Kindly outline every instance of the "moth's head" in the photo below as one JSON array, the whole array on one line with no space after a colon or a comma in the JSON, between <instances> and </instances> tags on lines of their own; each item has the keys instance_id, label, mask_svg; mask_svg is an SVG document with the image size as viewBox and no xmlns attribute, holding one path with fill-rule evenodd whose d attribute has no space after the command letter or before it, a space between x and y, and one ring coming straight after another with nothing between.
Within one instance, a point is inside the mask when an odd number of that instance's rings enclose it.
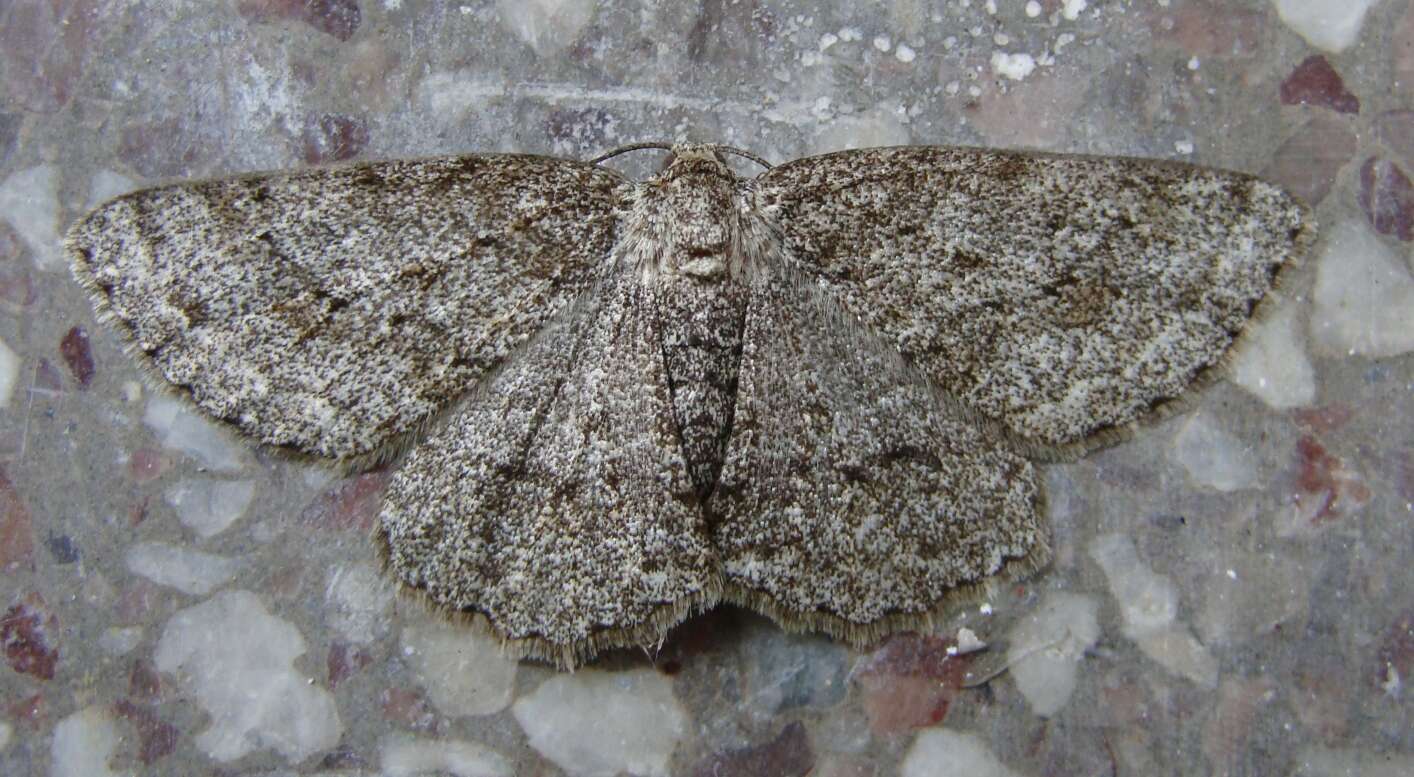
<instances>
[{"instance_id":1,"label":"moth's head","mask_svg":"<svg viewBox=\"0 0 1414 777\"><path fill-rule=\"evenodd\" d=\"M734 180L738 177L728 167L725 156L717 146L708 144L679 143L673 145L662 171L658 177L704 176Z\"/></svg>"}]
</instances>

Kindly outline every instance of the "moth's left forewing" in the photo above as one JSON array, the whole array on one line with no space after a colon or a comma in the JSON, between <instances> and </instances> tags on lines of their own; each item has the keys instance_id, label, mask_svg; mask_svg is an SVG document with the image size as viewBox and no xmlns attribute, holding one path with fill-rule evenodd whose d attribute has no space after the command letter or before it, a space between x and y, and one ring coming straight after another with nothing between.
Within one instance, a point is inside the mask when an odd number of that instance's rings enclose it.
<instances>
[{"instance_id":1,"label":"moth's left forewing","mask_svg":"<svg viewBox=\"0 0 1414 777\"><path fill-rule=\"evenodd\" d=\"M150 375L212 417L271 447L332 459L365 461L396 449L509 356L550 318L590 287L599 273L618 232L615 212L627 182L611 171L577 162L524 155L476 155L384 162L169 184L123 195L76 221L65 240L75 277Z\"/></svg>"},{"instance_id":2,"label":"moth's left forewing","mask_svg":"<svg viewBox=\"0 0 1414 777\"><path fill-rule=\"evenodd\" d=\"M1017 447L1039 457L1064 458L1110 440L1137 422L1155 416L1215 375L1285 273L1313 243L1316 228L1308 208L1277 187L1247 175L1160 161L937 147L901 147L842 152L799 160L773 168L755 181L756 203L780 228L785 255L866 326L894 345L947 395L1000 424Z\"/></svg>"}]
</instances>

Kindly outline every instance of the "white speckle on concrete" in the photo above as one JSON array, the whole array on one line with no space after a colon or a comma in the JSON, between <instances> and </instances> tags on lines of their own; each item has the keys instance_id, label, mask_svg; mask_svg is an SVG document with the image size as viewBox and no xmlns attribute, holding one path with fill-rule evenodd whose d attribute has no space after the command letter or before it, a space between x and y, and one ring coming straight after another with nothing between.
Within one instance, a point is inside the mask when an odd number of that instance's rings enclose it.
<instances>
[{"instance_id":1,"label":"white speckle on concrete","mask_svg":"<svg viewBox=\"0 0 1414 777\"><path fill-rule=\"evenodd\" d=\"M820 52L826 51L840 41L839 36L828 32L823 34L820 38L818 46Z\"/></svg>"},{"instance_id":2,"label":"white speckle on concrete","mask_svg":"<svg viewBox=\"0 0 1414 777\"><path fill-rule=\"evenodd\" d=\"M838 38L844 42L852 42L861 40L863 34L859 29L851 27L845 27L838 30Z\"/></svg>"},{"instance_id":3,"label":"white speckle on concrete","mask_svg":"<svg viewBox=\"0 0 1414 777\"><path fill-rule=\"evenodd\" d=\"M1061 15L1067 20L1076 20L1079 16L1088 6L1087 0L1065 0L1061 10Z\"/></svg>"},{"instance_id":4,"label":"white speckle on concrete","mask_svg":"<svg viewBox=\"0 0 1414 777\"><path fill-rule=\"evenodd\" d=\"M987 643L982 640L970 629L965 627L958 628L956 639L956 643L953 649L952 655L964 655L970 653L976 652L987 647Z\"/></svg>"},{"instance_id":5,"label":"white speckle on concrete","mask_svg":"<svg viewBox=\"0 0 1414 777\"><path fill-rule=\"evenodd\" d=\"M1361 221L1349 219L1338 224L1330 231L1323 254L1317 261L1317 276L1313 292L1314 302L1310 323L1313 342L1324 351L1337 355L1388 357L1414 350L1414 282L1399 256Z\"/></svg>"},{"instance_id":6,"label":"white speckle on concrete","mask_svg":"<svg viewBox=\"0 0 1414 777\"><path fill-rule=\"evenodd\" d=\"M822 153L829 150L899 145L907 144L912 140L908 130L893 112L885 110L876 110L860 115L839 117L823 126L812 142L813 147Z\"/></svg>"},{"instance_id":7,"label":"white speckle on concrete","mask_svg":"<svg viewBox=\"0 0 1414 777\"><path fill-rule=\"evenodd\" d=\"M1314 47L1330 52L1340 52L1356 41L1366 12L1375 4L1376 0L1272 0L1279 16L1284 23Z\"/></svg>"},{"instance_id":8,"label":"white speckle on concrete","mask_svg":"<svg viewBox=\"0 0 1414 777\"><path fill-rule=\"evenodd\" d=\"M907 63L913 62L916 57L916 52L906 44L900 43L895 50L895 56L900 62Z\"/></svg>"},{"instance_id":9,"label":"white speckle on concrete","mask_svg":"<svg viewBox=\"0 0 1414 777\"><path fill-rule=\"evenodd\" d=\"M113 171L107 170L102 170L95 174L90 183L90 190L87 202L88 207L92 208L117 196L136 190L139 186L133 179Z\"/></svg>"},{"instance_id":10,"label":"white speckle on concrete","mask_svg":"<svg viewBox=\"0 0 1414 777\"><path fill-rule=\"evenodd\" d=\"M45 271L58 271L66 265L61 255L58 227L57 170L53 165L44 164L16 172L0 183L0 217L10 224L29 250L35 267Z\"/></svg>"},{"instance_id":11,"label":"white speckle on concrete","mask_svg":"<svg viewBox=\"0 0 1414 777\"><path fill-rule=\"evenodd\" d=\"M544 57L558 52L573 42L592 17L595 4L565 0L497 0L496 6L502 25L515 34L534 49L537 55Z\"/></svg>"},{"instance_id":12,"label":"white speckle on concrete","mask_svg":"<svg viewBox=\"0 0 1414 777\"><path fill-rule=\"evenodd\" d=\"M0 408L8 407L18 380L21 361L17 354L2 340L0 340Z\"/></svg>"},{"instance_id":13,"label":"white speckle on concrete","mask_svg":"<svg viewBox=\"0 0 1414 777\"><path fill-rule=\"evenodd\" d=\"M160 445L177 450L196 460L209 469L220 472L232 472L241 470L245 461L241 448L234 444L226 433L211 422L189 411L176 398L155 394L149 399L143 421L153 432Z\"/></svg>"},{"instance_id":14,"label":"white speckle on concrete","mask_svg":"<svg viewBox=\"0 0 1414 777\"><path fill-rule=\"evenodd\" d=\"M1105 573L1111 592L1119 603L1124 623L1124 634L1131 639L1165 630L1173 623L1177 612L1178 594L1170 578L1155 573L1142 563L1131 540L1122 534L1106 534L1098 537L1091 542L1088 552Z\"/></svg>"},{"instance_id":15,"label":"white speckle on concrete","mask_svg":"<svg viewBox=\"0 0 1414 777\"><path fill-rule=\"evenodd\" d=\"M1177 622L1178 593L1171 579L1155 573L1141 562L1131 540L1122 534L1110 534L1097 537L1089 546L1090 555L1104 571L1112 594L1118 602L1123 618L1123 633L1149 657L1173 673L1187 678L1205 688L1216 688L1218 676L1216 661L1185 625Z\"/></svg>"},{"instance_id":16,"label":"white speckle on concrete","mask_svg":"<svg viewBox=\"0 0 1414 777\"><path fill-rule=\"evenodd\" d=\"M397 735L384 741L380 747L380 762L382 774L386 777L414 777L418 775L449 774L459 777L511 777L514 773L510 764L498 753L484 746L461 740L436 740Z\"/></svg>"},{"instance_id":17,"label":"white speckle on concrete","mask_svg":"<svg viewBox=\"0 0 1414 777\"><path fill-rule=\"evenodd\" d=\"M179 611L169 620L157 644L154 659L158 670L175 675L184 693L192 695L209 716L210 725L193 740L202 753L225 763L257 750L271 748L293 763L337 745L342 729L333 695L294 668L293 662L307 650L303 638L292 624L269 613L256 595L247 591L225 591L198 605Z\"/></svg>"},{"instance_id":18,"label":"white speckle on concrete","mask_svg":"<svg viewBox=\"0 0 1414 777\"><path fill-rule=\"evenodd\" d=\"M1028 0L1024 8L1026 16L1029 18L1036 18L1041 14L1043 9L1040 3L1035 0Z\"/></svg>"},{"instance_id":19,"label":"white speckle on concrete","mask_svg":"<svg viewBox=\"0 0 1414 777\"><path fill-rule=\"evenodd\" d=\"M1218 686L1219 671L1216 659L1197 639L1190 628L1182 624L1176 624L1168 629L1138 638L1136 643L1147 656L1174 674L1186 678L1200 687L1214 689Z\"/></svg>"},{"instance_id":20,"label":"white speckle on concrete","mask_svg":"<svg viewBox=\"0 0 1414 777\"><path fill-rule=\"evenodd\" d=\"M1299 628L1309 603L1309 585L1303 563L1276 552L1251 552L1233 548L1222 550L1214 562L1231 565L1226 575L1208 577L1202 581L1200 595L1202 602L1193 624L1204 645L1241 644L1253 639L1269 635L1282 624L1293 624Z\"/></svg>"},{"instance_id":21,"label":"white speckle on concrete","mask_svg":"<svg viewBox=\"0 0 1414 777\"><path fill-rule=\"evenodd\" d=\"M954 777L959 774L971 777L1018 777L1017 773L1005 766L990 750L983 739L976 734L936 728L921 731L908 750L899 771L900 777Z\"/></svg>"},{"instance_id":22,"label":"white speckle on concrete","mask_svg":"<svg viewBox=\"0 0 1414 777\"><path fill-rule=\"evenodd\" d=\"M999 46L1006 46L1010 44L1011 40L1010 36L1003 32L998 32L993 34L993 43Z\"/></svg>"},{"instance_id":23,"label":"white speckle on concrete","mask_svg":"<svg viewBox=\"0 0 1414 777\"><path fill-rule=\"evenodd\" d=\"M130 627L109 627L99 636L98 645L107 654L113 656L125 655L130 652L140 644L143 634L143 628L135 626Z\"/></svg>"},{"instance_id":24,"label":"white speckle on concrete","mask_svg":"<svg viewBox=\"0 0 1414 777\"><path fill-rule=\"evenodd\" d=\"M389 631L389 620L394 600L393 590L384 577L370 564L356 563L351 565L335 567L331 572L325 593L327 606L325 610L328 623L352 643L369 644Z\"/></svg>"},{"instance_id":25,"label":"white speckle on concrete","mask_svg":"<svg viewBox=\"0 0 1414 777\"><path fill-rule=\"evenodd\" d=\"M873 42L874 48L882 52L885 52L889 51L892 45L891 39L887 36L881 36L883 35L874 37Z\"/></svg>"},{"instance_id":26,"label":"white speckle on concrete","mask_svg":"<svg viewBox=\"0 0 1414 777\"><path fill-rule=\"evenodd\" d=\"M995 0L985 0L984 7L985 12L990 15L996 15L998 8Z\"/></svg>"},{"instance_id":27,"label":"white speckle on concrete","mask_svg":"<svg viewBox=\"0 0 1414 777\"><path fill-rule=\"evenodd\" d=\"M1295 757L1293 776L1298 777L1406 777L1414 772L1414 756L1393 750L1353 748L1339 749L1311 746L1301 750Z\"/></svg>"},{"instance_id":28,"label":"white speckle on concrete","mask_svg":"<svg viewBox=\"0 0 1414 777\"><path fill-rule=\"evenodd\" d=\"M51 743L51 777L124 777L131 773L113 771L108 765L122 738L113 719L102 706L90 706L66 717L55 726Z\"/></svg>"},{"instance_id":29,"label":"white speckle on concrete","mask_svg":"<svg viewBox=\"0 0 1414 777\"><path fill-rule=\"evenodd\" d=\"M1383 693L1388 697L1394 699L1399 698L1402 692L1402 678L1398 668L1394 666L1392 662L1386 661L1385 676L1380 686Z\"/></svg>"},{"instance_id":30,"label":"white speckle on concrete","mask_svg":"<svg viewBox=\"0 0 1414 777\"><path fill-rule=\"evenodd\" d=\"M591 669L553 677L512 705L513 714L537 752L571 774L587 777L612 777L623 772L650 777L665 777L673 750L688 731L689 719L673 695L671 680L654 671L645 669L622 672L604 672Z\"/></svg>"},{"instance_id":31,"label":"white speckle on concrete","mask_svg":"<svg viewBox=\"0 0 1414 777\"><path fill-rule=\"evenodd\" d=\"M1226 492L1255 487L1260 482L1252 455L1240 441L1219 426L1207 413L1195 412L1181 425L1173 440L1172 457L1185 468L1194 484Z\"/></svg>"},{"instance_id":32,"label":"white speckle on concrete","mask_svg":"<svg viewBox=\"0 0 1414 777\"><path fill-rule=\"evenodd\" d=\"M1187 68L1190 70L1195 71L1200 68L1200 61L1198 57L1194 56L1187 62Z\"/></svg>"},{"instance_id":33,"label":"white speckle on concrete","mask_svg":"<svg viewBox=\"0 0 1414 777\"><path fill-rule=\"evenodd\" d=\"M1011 632L1007 661L1012 678L1036 714L1045 718L1053 715L1064 706L1074 691L1079 663L1088 649L1095 644L1099 636L1098 603L1090 597L1067 593L1050 593L1036 610L1017 624Z\"/></svg>"},{"instance_id":34,"label":"white speckle on concrete","mask_svg":"<svg viewBox=\"0 0 1414 777\"><path fill-rule=\"evenodd\" d=\"M383 4L385 9L389 11L396 11L401 9L402 5L402 0L384 0Z\"/></svg>"},{"instance_id":35,"label":"white speckle on concrete","mask_svg":"<svg viewBox=\"0 0 1414 777\"><path fill-rule=\"evenodd\" d=\"M429 618L417 624L404 626L401 637L403 653L433 704L443 713L453 716L490 715L503 709L510 703L518 663L504 656L492 638L480 632Z\"/></svg>"},{"instance_id":36,"label":"white speckle on concrete","mask_svg":"<svg viewBox=\"0 0 1414 777\"><path fill-rule=\"evenodd\" d=\"M1188 155L1192 154L1195 149L1194 143L1187 140L1181 140L1175 142L1174 146L1177 153Z\"/></svg>"},{"instance_id":37,"label":"white speckle on concrete","mask_svg":"<svg viewBox=\"0 0 1414 777\"><path fill-rule=\"evenodd\" d=\"M999 51L994 51L991 58L991 68L994 73L1012 80L1022 80L1035 70L1036 62L1030 54L1022 53L1015 54Z\"/></svg>"},{"instance_id":38,"label":"white speckle on concrete","mask_svg":"<svg viewBox=\"0 0 1414 777\"><path fill-rule=\"evenodd\" d=\"M164 493L164 499L175 511L181 523L204 539L217 535L226 529L243 515L252 501L255 493L254 481L226 481L207 478L188 478L170 486Z\"/></svg>"},{"instance_id":39,"label":"white speckle on concrete","mask_svg":"<svg viewBox=\"0 0 1414 777\"><path fill-rule=\"evenodd\" d=\"M1234 382L1272 408L1281 409L1310 405L1316 398L1315 371L1299 339L1295 305L1281 305L1270 317L1259 323L1244 339L1236 355L1231 375Z\"/></svg>"},{"instance_id":40,"label":"white speckle on concrete","mask_svg":"<svg viewBox=\"0 0 1414 777\"><path fill-rule=\"evenodd\" d=\"M184 548L161 542L141 542L130 547L125 556L126 566L132 572L159 584L175 588L191 595L205 595L228 582L236 575L240 568L239 562L233 559Z\"/></svg>"}]
</instances>

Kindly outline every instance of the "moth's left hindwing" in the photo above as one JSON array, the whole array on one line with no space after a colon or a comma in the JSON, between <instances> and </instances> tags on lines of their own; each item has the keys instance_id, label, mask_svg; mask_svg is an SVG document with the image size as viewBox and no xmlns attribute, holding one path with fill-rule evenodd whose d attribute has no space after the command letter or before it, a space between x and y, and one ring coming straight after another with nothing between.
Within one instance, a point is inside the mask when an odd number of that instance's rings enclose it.
<instances>
[{"instance_id":1,"label":"moth's left hindwing","mask_svg":"<svg viewBox=\"0 0 1414 777\"><path fill-rule=\"evenodd\" d=\"M76 278L91 292L100 314L114 324L146 367L209 413L265 444L330 458L368 457L405 436L488 373L593 281L617 234L614 212L624 180L612 171L572 161L521 155L486 155L389 162L169 185L124 195L98 208L70 229L66 242Z\"/></svg>"}]
</instances>

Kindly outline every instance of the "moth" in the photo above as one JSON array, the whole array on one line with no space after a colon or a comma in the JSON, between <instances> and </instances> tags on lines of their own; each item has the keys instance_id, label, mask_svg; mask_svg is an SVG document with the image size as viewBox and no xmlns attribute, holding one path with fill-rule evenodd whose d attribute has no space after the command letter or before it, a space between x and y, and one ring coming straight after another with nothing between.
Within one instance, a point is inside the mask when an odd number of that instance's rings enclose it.
<instances>
[{"instance_id":1,"label":"moth","mask_svg":"<svg viewBox=\"0 0 1414 777\"><path fill-rule=\"evenodd\" d=\"M747 606L794 630L822 631L855 645L927 624L944 607L1047 564L1049 549L1038 463L1070 460L1125 435L1213 379L1284 273L1316 238L1310 210L1277 187L1247 175L1161 161L925 146L846 150L771 167L753 154L717 144L636 144L585 162L539 156L490 154L375 163L166 185L118 197L79 220L65 238L75 277L146 369L205 413L267 447L359 468L397 459L374 535L391 578L442 612L486 624L510 651L571 666L609 647L657 644L672 625L723 600ZM601 164L614 155L643 147L672 152L662 172L637 182ZM753 178L733 172L731 154L768 168Z\"/></svg>"}]
</instances>

